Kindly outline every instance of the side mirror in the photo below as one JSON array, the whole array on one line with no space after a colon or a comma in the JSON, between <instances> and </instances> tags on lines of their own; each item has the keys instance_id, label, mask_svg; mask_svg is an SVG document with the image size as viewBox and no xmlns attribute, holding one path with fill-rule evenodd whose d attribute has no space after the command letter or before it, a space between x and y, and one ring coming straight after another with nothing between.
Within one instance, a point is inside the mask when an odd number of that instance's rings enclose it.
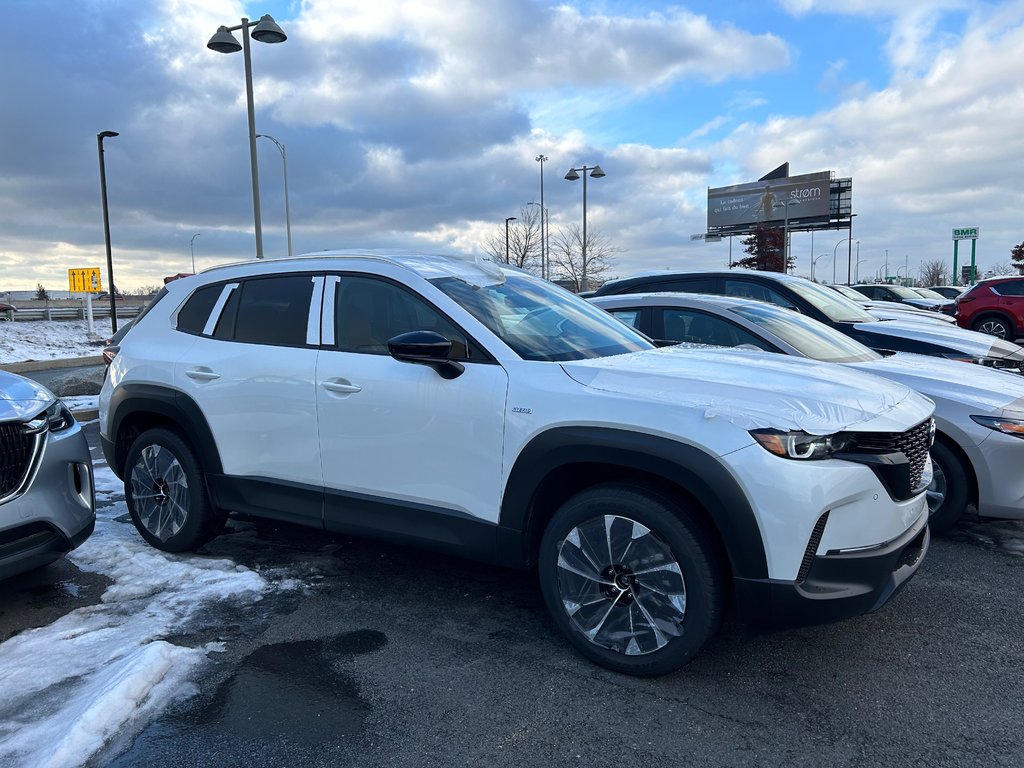
<instances>
[{"instance_id":1,"label":"side mirror","mask_svg":"<svg viewBox=\"0 0 1024 768\"><path fill-rule=\"evenodd\" d=\"M429 365L435 369L441 377L450 380L456 378L464 372L464 366L460 363L449 359L452 345L450 341L435 331L420 330L400 334L387 341L389 353L394 359L404 362Z\"/></svg>"}]
</instances>

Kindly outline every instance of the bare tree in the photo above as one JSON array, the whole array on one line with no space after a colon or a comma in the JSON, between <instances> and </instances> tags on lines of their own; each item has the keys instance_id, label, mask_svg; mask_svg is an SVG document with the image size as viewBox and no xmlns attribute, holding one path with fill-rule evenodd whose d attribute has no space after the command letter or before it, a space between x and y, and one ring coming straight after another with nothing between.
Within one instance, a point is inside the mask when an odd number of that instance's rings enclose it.
<instances>
[{"instance_id":1,"label":"bare tree","mask_svg":"<svg viewBox=\"0 0 1024 768\"><path fill-rule=\"evenodd\" d=\"M921 286L948 285L950 280L945 260L933 260L922 262L920 273Z\"/></svg>"},{"instance_id":2,"label":"bare tree","mask_svg":"<svg viewBox=\"0 0 1024 768\"><path fill-rule=\"evenodd\" d=\"M1018 275L1018 268L1009 262L991 265L985 273L994 276L999 276Z\"/></svg>"},{"instance_id":3,"label":"bare tree","mask_svg":"<svg viewBox=\"0 0 1024 768\"><path fill-rule=\"evenodd\" d=\"M508 263L538 274L541 268L541 222L539 206L523 205L520 209L519 215L515 221L508 222ZM484 250L497 262L506 263L506 229L503 221L495 233L488 237L484 245Z\"/></svg>"},{"instance_id":4,"label":"bare tree","mask_svg":"<svg viewBox=\"0 0 1024 768\"><path fill-rule=\"evenodd\" d=\"M570 283L571 289L577 292L584 290L582 284L584 272L589 286L600 283L614 266L614 257L623 250L612 245L603 234L593 228L588 228L586 248L586 264L583 259L583 241L582 228L576 224L556 231L550 241L549 259L553 277Z\"/></svg>"}]
</instances>

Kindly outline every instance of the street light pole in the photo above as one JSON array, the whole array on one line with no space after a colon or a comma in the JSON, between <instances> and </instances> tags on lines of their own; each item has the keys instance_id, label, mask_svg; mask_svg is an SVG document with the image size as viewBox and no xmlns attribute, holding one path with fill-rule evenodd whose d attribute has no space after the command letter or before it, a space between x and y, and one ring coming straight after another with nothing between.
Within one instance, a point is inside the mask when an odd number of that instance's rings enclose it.
<instances>
[{"instance_id":1,"label":"street light pole","mask_svg":"<svg viewBox=\"0 0 1024 768\"><path fill-rule=\"evenodd\" d=\"M104 131L97 134L102 213L109 286L108 291L111 315L112 334L117 332L117 325L115 295L115 286L113 274L106 184L103 142L105 138L117 137L120 133L113 131Z\"/></svg>"},{"instance_id":2,"label":"street light pole","mask_svg":"<svg viewBox=\"0 0 1024 768\"><path fill-rule=\"evenodd\" d=\"M277 147L281 155L283 164L284 190L284 194L286 214L286 224L288 256L292 257L292 245L290 217L287 166L285 145L272 136L265 134L257 134L257 138L262 137L271 140Z\"/></svg>"},{"instance_id":3,"label":"street light pole","mask_svg":"<svg viewBox=\"0 0 1024 768\"><path fill-rule=\"evenodd\" d=\"M257 22L251 22L247 17L242 17L241 24L232 27L220 26L217 32L208 42L207 47L214 51L222 53L232 53L242 50L243 54L247 104L250 160L252 185L256 250L256 259L264 259L260 207L253 90L251 64L249 27L254 27L252 37L258 41L268 43L278 43L286 41L287 37L270 15L265 15ZM243 42L241 46L230 32L242 30Z\"/></svg>"},{"instance_id":4,"label":"street light pole","mask_svg":"<svg viewBox=\"0 0 1024 768\"><path fill-rule=\"evenodd\" d=\"M544 200L544 164L549 158L542 154L538 154L534 160L540 163L540 195L541 217L541 254L542 260L541 269L541 277L548 280L548 265L546 223L546 210Z\"/></svg>"},{"instance_id":5,"label":"street light pole","mask_svg":"<svg viewBox=\"0 0 1024 768\"><path fill-rule=\"evenodd\" d=\"M812 258L810 274L810 278L812 282L815 280L815 267L817 260L823 257L827 256L827 254L821 254Z\"/></svg>"},{"instance_id":6,"label":"street light pole","mask_svg":"<svg viewBox=\"0 0 1024 768\"><path fill-rule=\"evenodd\" d=\"M588 291L587 280L587 179L588 174L594 178L601 178L606 175L599 165L591 167L584 165L579 168L570 168L564 178L571 181L579 180L580 176L578 172L582 171L583 187L583 215L582 219L583 225L581 248L581 267L580 292Z\"/></svg>"},{"instance_id":7,"label":"street light pole","mask_svg":"<svg viewBox=\"0 0 1024 768\"><path fill-rule=\"evenodd\" d=\"M850 239L848 238L844 238L836 243L834 247L833 258L833 284L837 283L836 282L836 253L839 245L840 245ZM850 282L850 276L848 273L848 286Z\"/></svg>"},{"instance_id":8,"label":"street light pole","mask_svg":"<svg viewBox=\"0 0 1024 768\"><path fill-rule=\"evenodd\" d=\"M505 233L506 255L506 264L510 263L509 240L509 222L518 219L515 217L507 217L505 220Z\"/></svg>"},{"instance_id":9,"label":"street light pole","mask_svg":"<svg viewBox=\"0 0 1024 768\"><path fill-rule=\"evenodd\" d=\"M858 284L860 282L859 277L859 264L867 261L870 259L858 259L856 263L855 272L855 278Z\"/></svg>"},{"instance_id":10,"label":"street light pole","mask_svg":"<svg viewBox=\"0 0 1024 768\"><path fill-rule=\"evenodd\" d=\"M192 270L194 275L196 271L195 269L194 252L194 241L196 237L200 236L201 233L195 233L192 237L190 241L190 248L192 264Z\"/></svg>"}]
</instances>

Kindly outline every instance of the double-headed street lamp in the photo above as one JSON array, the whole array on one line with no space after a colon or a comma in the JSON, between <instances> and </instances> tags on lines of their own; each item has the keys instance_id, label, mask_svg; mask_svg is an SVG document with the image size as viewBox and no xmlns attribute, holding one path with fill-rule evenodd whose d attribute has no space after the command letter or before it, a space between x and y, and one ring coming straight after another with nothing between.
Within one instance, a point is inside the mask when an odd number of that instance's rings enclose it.
<instances>
[{"instance_id":1,"label":"double-headed street lamp","mask_svg":"<svg viewBox=\"0 0 1024 768\"><path fill-rule=\"evenodd\" d=\"M108 291L111 316L112 334L117 332L117 325L115 295L115 285L113 275L107 197L103 142L105 138L117 137L120 133L113 131L104 131L97 134L102 212L109 287ZM90 325L93 320L90 316Z\"/></svg>"},{"instance_id":2,"label":"double-headed street lamp","mask_svg":"<svg viewBox=\"0 0 1024 768\"><path fill-rule=\"evenodd\" d=\"M265 15L257 22L251 22L248 18L242 17L241 24L231 27L221 26L207 44L208 49L222 53L233 53L243 50L248 117L249 141L257 260L263 258L263 248L259 193L253 90L250 55L249 28L253 27L251 37L259 42L270 43L280 43L286 41L287 37L270 15ZM238 30L242 30L243 44L239 43L231 33Z\"/></svg>"},{"instance_id":3,"label":"double-headed street lamp","mask_svg":"<svg viewBox=\"0 0 1024 768\"><path fill-rule=\"evenodd\" d=\"M585 165L578 168L570 168L564 178L571 181L580 180L580 172L582 172L583 185L582 204L583 213L582 220L583 224L581 248L581 267L580 292L588 290L587 281L587 180L588 173L592 178L601 178L606 175L599 165L589 167Z\"/></svg>"},{"instance_id":4,"label":"double-headed street lamp","mask_svg":"<svg viewBox=\"0 0 1024 768\"><path fill-rule=\"evenodd\" d=\"M506 256L506 264L510 263L509 236L509 222L517 220L517 217L507 217L505 220L505 234Z\"/></svg>"},{"instance_id":5,"label":"double-headed street lamp","mask_svg":"<svg viewBox=\"0 0 1024 768\"><path fill-rule=\"evenodd\" d=\"M287 244L289 257L292 257L292 245L290 221L290 215L288 185L287 165L285 145L272 136L265 134L257 134L257 138L263 137L272 141L277 147L282 158L284 179L284 193L286 217Z\"/></svg>"}]
</instances>

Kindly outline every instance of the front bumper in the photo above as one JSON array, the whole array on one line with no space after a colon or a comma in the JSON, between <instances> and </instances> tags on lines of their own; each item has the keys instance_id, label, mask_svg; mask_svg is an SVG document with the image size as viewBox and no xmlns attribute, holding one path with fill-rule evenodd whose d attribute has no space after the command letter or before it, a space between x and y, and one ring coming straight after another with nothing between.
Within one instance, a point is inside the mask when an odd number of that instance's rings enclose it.
<instances>
[{"instance_id":1,"label":"front bumper","mask_svg":"<svg viewBox=\"0 0 1024 768\"><path fill-rule=\"evenodd\" d=\"M898 538L877 547L848 551L831 551L814 555L800 579L793 581L735 579L737 608L742 619L760 627L776 629L834 622L878 610L898 592L917 571L924 559L930 543L927 515L923 515L916 523Z\"/></svg>"}]
</instances>

